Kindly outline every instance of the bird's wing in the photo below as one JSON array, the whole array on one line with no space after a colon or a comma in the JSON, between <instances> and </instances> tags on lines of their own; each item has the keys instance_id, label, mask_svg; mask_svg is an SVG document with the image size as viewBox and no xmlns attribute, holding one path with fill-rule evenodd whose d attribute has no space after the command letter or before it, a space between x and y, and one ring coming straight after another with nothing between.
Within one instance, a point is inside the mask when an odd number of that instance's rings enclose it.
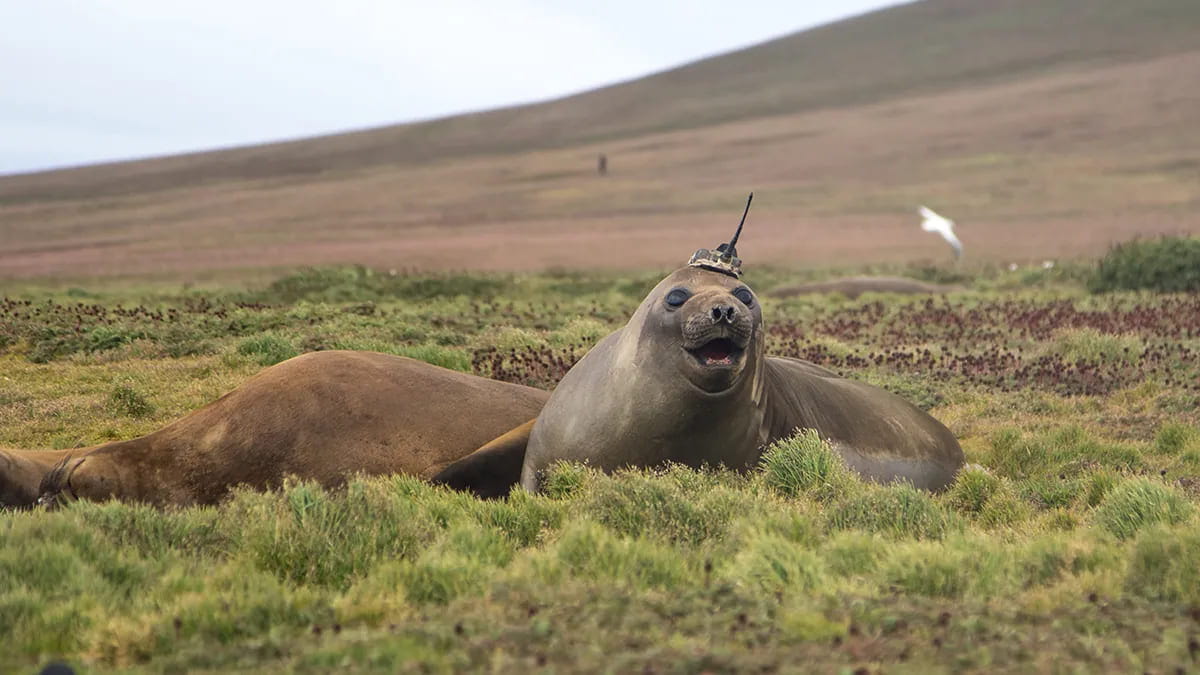
<instances>
[{"instance_id":1,"label":"bird's wing","mask_svg":"<svg viewBox=\"0 0 1200 675\"><path fill-rule=\"evenodd\" d=\"M918 210L919 214L926 219L938 219L942 218L938 214L927 207L923 205L921 205Z\"/></svg>"},{"instance_id":2,"label":"bird's wing","mask_svg":"<svg viewBox=\"0 0 1200 675\"><path fill-rule=\"evenodd\" d=\"M954 249L956 257L960 257L963 252L963 246L961 242L953 232L948 228L942 232L942 235L953 249Z\"/></svg>"},{"instance_id":3,"label":"bird's wing","mask_svg":"<svg viewBox=\"0 0 1200 675\"><path fill-rule=\"evenodd\" d=\"M954 236L950 222L942 219L926 221L922 225L923 229L929 232L933 232L937 233L943 237Z\"/></svg>"}]
</instances>

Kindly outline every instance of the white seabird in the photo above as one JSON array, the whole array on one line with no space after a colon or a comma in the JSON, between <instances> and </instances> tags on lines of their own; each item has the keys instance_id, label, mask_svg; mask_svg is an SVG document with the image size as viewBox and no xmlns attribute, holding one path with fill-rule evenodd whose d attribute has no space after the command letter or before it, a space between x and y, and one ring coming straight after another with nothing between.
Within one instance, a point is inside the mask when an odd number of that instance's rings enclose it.
<instances>
[{"instance_id":1,"label":"white seabird","mask_svg":"<svg viewBox=\"0 0 1200 675\"><path fill-rule=\"evenodd\" d=\"M943 217L925 206L919 206L919 213L924 219L920 226L924 231L938 233L953 248L956 259L962 257L963 247L961 242L953 232L954 221Z\"/></svg>"}]
</instances>

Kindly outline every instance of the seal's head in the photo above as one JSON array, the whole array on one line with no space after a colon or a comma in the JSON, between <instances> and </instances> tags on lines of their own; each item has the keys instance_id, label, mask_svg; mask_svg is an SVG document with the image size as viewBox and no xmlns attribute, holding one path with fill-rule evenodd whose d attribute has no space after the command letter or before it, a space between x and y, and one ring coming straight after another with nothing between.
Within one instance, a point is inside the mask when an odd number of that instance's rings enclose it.
<instances>
[{"instance_id":1,"label":"seal's head","mask_svg":"<svg viewBox=\"0 0 1200 675\"><path fill-rule=\"evenodd\" d=\"M731 390L745 379L747 373L755 370L762 351L762 315L757 299L751 289L735 277L703 268L688 266L676 271L660 282L644 301L645 317L641 338L643 343L656 345L657 354L652 357L662 365L673 364L687 381L705 393L716 394ZM652 332L655 339L645 341L647 331Z\"/></svg>"},{"instance_id":2,"label":"seal's head","mask_svg":"<svg viewBox=\"0 0 1200 675\"><path fill-rule=\"evenodd\" d=\"M692 257L687 266L674 272L656 286L639 309L643 324L641 338L654 337L644 343L668 347L669 354L665 358L676 362L688 382L707 394L716 394L731 390L744 380L747 372L756 372L762 349L761 311L754 293L741 280L741 261L737 257L736 246L753 196L752 192L737 230L731 240L713 250L700 249Z\"/></svg>"}]
</instances>

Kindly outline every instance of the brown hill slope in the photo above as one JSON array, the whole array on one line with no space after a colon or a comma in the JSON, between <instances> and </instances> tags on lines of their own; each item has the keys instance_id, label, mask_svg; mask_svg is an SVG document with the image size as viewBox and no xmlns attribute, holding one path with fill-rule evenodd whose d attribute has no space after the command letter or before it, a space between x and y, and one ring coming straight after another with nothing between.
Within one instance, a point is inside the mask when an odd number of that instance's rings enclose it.
<instances>
[{"instance_id":1,"label":"brown hill slope","mask_svg":"<svg viewBox=\"0 0 1200 675\"><path fill-rule=\"evenodd\" d=\"M1133 232L1195 230L1200 203L1200 78L1200 6L1192 0L1057 0L927 0L813 30L653 76L552 102L317 139L0 179L0 275L112 274L341 261L413 266L665 265L725 230L745 189L760 190L758 245L748 238L745 250L773 260L840 260L938 255L938 242L916 231L910 212L916 202L929 201L959 219L970 256L1012 258L1086 253ZM591 170L594 154L608 152L614 173L601 180ZM634 252L618 259L603 252L620 242L634 242Z\"/></svg>"}]
</instances>

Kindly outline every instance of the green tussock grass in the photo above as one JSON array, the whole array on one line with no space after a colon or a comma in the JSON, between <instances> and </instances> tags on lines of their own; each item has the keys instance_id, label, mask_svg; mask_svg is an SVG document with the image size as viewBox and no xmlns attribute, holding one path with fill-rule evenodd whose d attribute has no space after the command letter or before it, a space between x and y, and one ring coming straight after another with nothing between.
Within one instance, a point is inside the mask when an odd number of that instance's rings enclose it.
<instances>
[{"instance_id":1,"label":"green tussock grass","mask_svg":"<svg viewBox=\"0 0 1200 675\"><path fill-rule=\"evenodd\" d=\"M1004 482L981 481L981 472L966 473L944 494L931 496L906 486L870 486L849 476L843 491L823 492L819 483L785 496L778 487L776 462L746 476L679 468L607 476L564 464L548 477L558 491L486 502L402 477L357 480L335 493L308 483L291 483L275 493L238 492L221 507L163 511L131 504L72 503L60 511L8 514L0 518L0 618L15 628L0 635L0 650L13 668L63 653L99 672L145 666L161 669L245 668L317 670L336 654L350 667L512 668L540 659L579 670L603 668L613 657L629 664L668 664L709 642L709 663L732 669L742 659L816 659L828 665L857 663L851 653L829 648L831 639L893 635L917 662L938 663L934 635L980 668L994 657L977 622L998 622L1015 641L1052 638L1083 647L1082 629L1105 627L1131 658L1139 653L1184 658L1162 635L1120 632L1125 622L1150 620L1168 631L1188 626L1170 603L1197 600L1193 556L1200 550L1191 515L1149 521L1126 536L1112 536L1117 511L1142 513L1148 482L1130 478L1098 506L1068 509L1080 522L1066 530L1028 508L1004 523L980 522L991 503L1008 492ZM1124 608L1115 614L1099 611L1097 596ZM1066 606L1073 614L1050 625L1042 622ZM774 657L755 652L761 639L774 646ZM501 645L506 656L476 646Z\"/></svg>"},{"instance_id":2,"label":"green tussock grass","mask_svg":"<svg viewBox=\"0 0 1200 675\"><path fill-rule=\"evenodd\" d=\"M1094 292L1105 292L1119 290L1147 290L1161 292L1200 292L1200 238L1163 236L1156 239L1139 239L1115 245L1100 261L1088 287Z\"/></svg>"},{"instance_id":3,"label":"green tussock grass","mask_svg":"<svg viewBox=\"0 0 1200 675\"><path fill-rule=\"evenodd\" d=\"M1185 322L1172 300L1123 293L1089 296L1076 269L1055 276L993 270L888 270L961 283L971 289L926 308L923 299L763 298L768 327L790 323L815 334L799 347L861 364L834 368L897 393L930 410L959 437L971 463L942 494L862 482L811 429L769 446L758 466L745 473L671 466L605 475L578 463L557 465L544 479L544 492L483 501L403 476L353 480L339 491L296 480L269 494L238 489L220 506L159 510L133 503L72 503L57 511L0 513L0 672L31 672L56 657L93 672L523 672L540 668L562 672L740 672L771 669L1030 672L1172 670L1192 667L1193 609L1199 605L1200 402L1189 387L1150 373L1099 391L1058 391L1052 378L1007 390L973 376L887 358L927 348L940 358L975 359L988 348L1085 371L1085 379L1121 376L1170 343L1200 349L1187 332L1100 321L1135 306ZM300 271L258 288L151 285L19 291L42 311L0 314L0 447L71 448L144 434L226 393L257 371L292 355L325 349L366 349L408 356L446 367L546 386L601 336L621 325L659 275L593 275L560 271L528 276L412 276L349 267ZM1075 324L1015 327L993 318L975 324L973 341L947 339L944 319L911 320L941 310L963 318L1016 297L1022 316L1077 311ZM757 290L813 273L761 268L747 278ZM916 341L896 346L891 334L926 324ZM1187 353L1170 353L1172 373L1192 373ZM791 335L769 333L772 351L790 349ZM869 314L846 329L844 318L857 310Z\"/></svg>"}]
</instances>

